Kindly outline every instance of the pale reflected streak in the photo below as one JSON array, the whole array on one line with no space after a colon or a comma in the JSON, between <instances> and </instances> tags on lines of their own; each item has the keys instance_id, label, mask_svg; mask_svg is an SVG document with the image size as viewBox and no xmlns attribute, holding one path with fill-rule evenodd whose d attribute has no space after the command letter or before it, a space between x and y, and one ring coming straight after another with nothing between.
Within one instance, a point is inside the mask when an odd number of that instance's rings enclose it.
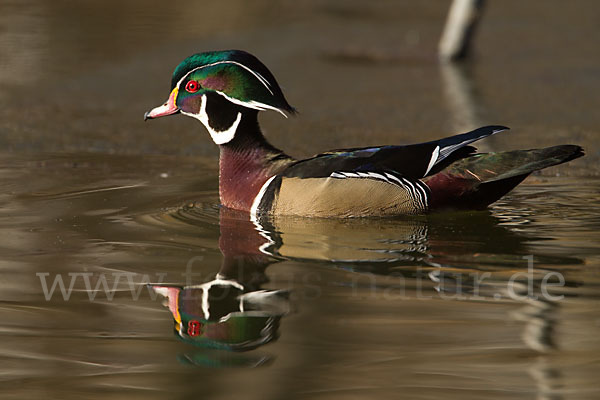
<instances>
[{"instance_id":1,"label":"pale reflected streak","mask_svg":"<svg viewBox=\"0 0 600 400\"><path fill-rule=\"evenodd\" d=\"M461 132L466 132L485 125L489 123L484 116L485 112L477 90L476 83L471 70L471 66L453 63L439 63L440 72L443 89L443 96L447 105L452 131ZM491 140L477 142L477 148L484 152L492 151L490 146Z\"/></svg>"}]
</instances>

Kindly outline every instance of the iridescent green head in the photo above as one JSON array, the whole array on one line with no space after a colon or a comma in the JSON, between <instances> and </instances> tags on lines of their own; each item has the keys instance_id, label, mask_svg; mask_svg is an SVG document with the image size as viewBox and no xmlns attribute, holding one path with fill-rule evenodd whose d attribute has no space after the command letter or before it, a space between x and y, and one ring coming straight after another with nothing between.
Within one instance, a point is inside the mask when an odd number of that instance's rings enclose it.
<instances>
[{"instance_id":1,"label":"iridescent green head","mask_svg":"<svg viewBox=\"0 0 600 400\"><path fill-rule=\"evenodd\" d=\"M198 119L205 125L214 141L218 144L228 143L233 138L245 110L275 110L285 115L295 113L294 108L288 104L280 88L272 74L256 57L246 52L238 50L229 50L195 54L185 59L175 68L171 82L171 93L167 102L145 114L145 119L162 117L180 112Z\"/></svg>"}]
</instances>

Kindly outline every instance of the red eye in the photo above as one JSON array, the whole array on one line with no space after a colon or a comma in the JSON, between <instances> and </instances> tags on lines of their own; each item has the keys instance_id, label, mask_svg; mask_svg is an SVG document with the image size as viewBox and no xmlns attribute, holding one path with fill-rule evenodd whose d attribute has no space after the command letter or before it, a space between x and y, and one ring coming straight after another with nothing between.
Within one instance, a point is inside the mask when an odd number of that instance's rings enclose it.
<instances>
[{"instance_id":1,"label":"red eye","mask_svg":"<svg viewBox=\"0 0 600 400\"><path fill-rule=\"evenodd\" d=\"M187 83L185 88L187 92L193 93L197 92L199 90L200 86L197 81L193 81L193 80Z\"/></svg>"},{"instance_id":2,"label":"red eye","mask_svg":"<svg viewBox=\"0 0 600 400\"><path fill-rule=\"evenodd\" d=\"M200 322L196 320L192 320L188 322L188 327L187 332L189 336L194 337L198 336L201 334L201 330L202 326Z\"/></svg>"}]
</instances>

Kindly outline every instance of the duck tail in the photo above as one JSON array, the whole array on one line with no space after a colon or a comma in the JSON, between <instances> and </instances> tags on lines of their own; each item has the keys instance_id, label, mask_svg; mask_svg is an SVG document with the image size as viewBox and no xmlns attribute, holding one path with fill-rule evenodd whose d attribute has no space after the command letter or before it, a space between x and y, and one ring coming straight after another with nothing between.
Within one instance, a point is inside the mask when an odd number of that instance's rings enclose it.
<instances>
[{"instance_id":1,"label":"duck tail","mask_svg":"<svg viewBox=\"0 0 600 400\"><path fill-rule=\"evenodd\" d=\"M571 161L584 155L583 149L576 145L561 145L540 149L522 150L494 153L475 154L455 161L439 172L423 179L431 191L430 209L450 208L461 209L483 209L510 191L534 171Z\"/></svg>"}]
</instances>

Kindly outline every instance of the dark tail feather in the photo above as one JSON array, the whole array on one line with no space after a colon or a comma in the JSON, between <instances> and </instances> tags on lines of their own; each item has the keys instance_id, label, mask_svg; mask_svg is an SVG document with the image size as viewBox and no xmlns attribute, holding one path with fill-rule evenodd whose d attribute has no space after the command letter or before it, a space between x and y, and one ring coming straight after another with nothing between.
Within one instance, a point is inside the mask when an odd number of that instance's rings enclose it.
<instances>
[{"instance_id":1,"label":"dark tail feather","mask_svg":"<svg viewBox=\"0 0 600 400\"><path fill-rule=\"evenodd\" d=\"M570 161L584 155L583 149L579 146L573 145L562 145L541 149L521 150L497 153L478 154L456 161L438 173L422 180L428 185L432 192L430 205L431 209L443 208L480 209L486 207L500 198L511 190L526 178L531 172Z\"/></svg>"}]
</instances>

